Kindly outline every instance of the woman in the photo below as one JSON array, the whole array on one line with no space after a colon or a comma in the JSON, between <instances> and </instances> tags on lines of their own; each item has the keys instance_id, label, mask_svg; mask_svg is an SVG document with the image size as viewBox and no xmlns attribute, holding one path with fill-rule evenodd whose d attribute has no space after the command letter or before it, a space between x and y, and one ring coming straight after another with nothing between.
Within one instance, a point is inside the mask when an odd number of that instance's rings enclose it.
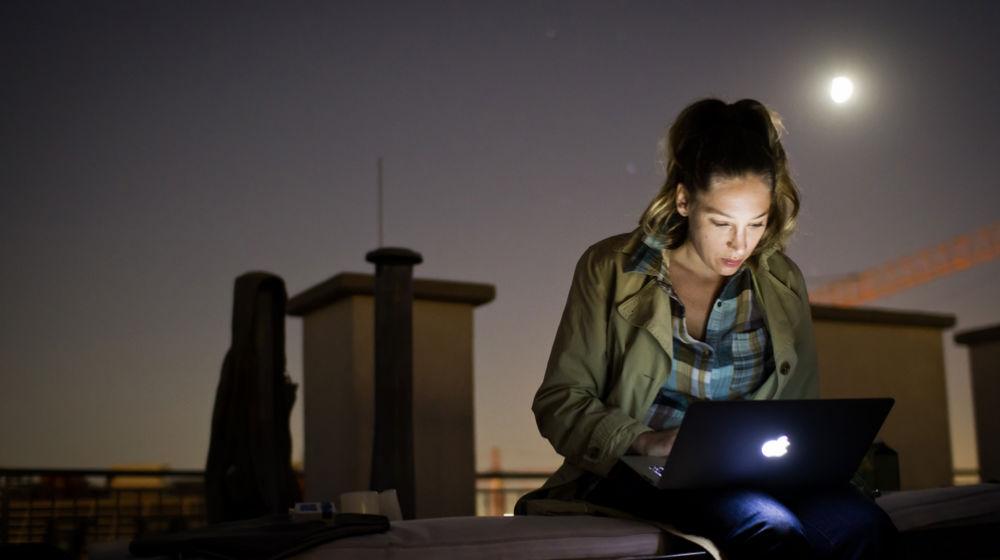
<instances>
[{"instance_id":1,"label":"woman","mask_svg":"<svg viewBox=\"0 0 1000 560\"><path fill-rule=\"evenodd\" d=\"M749 99L730 104L707 98L685 108L671 126L665 148L667 175L664 186L642 216L639 229L592 245L579 260L544 378L532 405L539 429L566 461L533 498L581 499L674 524L678 529L710 538L730 558L883 558L894 540L895 529L880 507L852 487L793 496L750 490L655 490L617 460L626 453L667 457L688 404L695 399L797 399L818 397L817 364L806 288L799 268L781 251L795 227L799 199L779 137L780 121L760 103Z\"/></svg>"}]
</instances>

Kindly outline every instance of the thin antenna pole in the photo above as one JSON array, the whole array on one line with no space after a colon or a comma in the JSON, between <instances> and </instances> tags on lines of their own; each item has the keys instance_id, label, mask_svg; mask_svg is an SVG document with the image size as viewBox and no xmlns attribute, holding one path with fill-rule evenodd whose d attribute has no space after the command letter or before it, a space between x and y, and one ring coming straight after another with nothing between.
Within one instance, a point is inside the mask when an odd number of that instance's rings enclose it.
<instances>
[{"instance_id":1,"label":"thin antenna pole","mask_svg":"<svg viewBox=\"0 0 1000 560\"><path fill-rule=\"evenodd\" d=\"M377 211L378 243L378 247L383 247L383 161L381 155L377 161Z\"/></svg>"}]
</instances>

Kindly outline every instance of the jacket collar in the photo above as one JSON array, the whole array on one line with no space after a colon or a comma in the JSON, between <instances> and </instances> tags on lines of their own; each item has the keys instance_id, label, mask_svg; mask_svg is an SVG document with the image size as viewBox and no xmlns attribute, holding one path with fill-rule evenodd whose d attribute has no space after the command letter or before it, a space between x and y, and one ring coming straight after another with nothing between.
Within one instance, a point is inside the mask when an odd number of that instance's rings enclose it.
<instances>
[{"instance_id":1,"label":"jacket collar","mask_svg":"<svg viewBox=\"0 0 1000 560\"><path fill-rule=\"evenodd\" d=\"M655 277L660 284L669 285L669 257L662 243L654 236L644 236L640 233L632 235L622 249L628 256L623 267L623 273L638 273ZM638 242L633 242L634 237Z\"/></svg>"},{"instance_id":2,"label":"jacket collar","mask_svg":"<svg viewBox=\"0 0 1000 560\"><path fill-rule=\"evenodd\" d=\"M644 235L641 228L636 228L617 251L626 254L622 272L626 274L642 274L646 276L640 289L624 299L617 307L619 314L631 324L649 332L672 360L673 352L671 303L668 291L663 289L663 285L669 285L669 260L655 238ZM771 260L776 250L771 249L748 263L756 296L763 309L776 358L796 361L791 336L793 326L783 302L795 294L771 270Z\"/></svg>"},{"instance_id":3,"label":"jacket collar","mask_svg":"<svg viewBox=\"0 0 1000 560\"><path fill-rule=\"evenodd\" d=\"M626 255L621 272L630 276L643 276L640 289L622 301L617 307L618 313L629 323L650 333L669 357L673 358L672 323L671 304L668 291L662 286L669 283L668 267L669 263L661 246L651 236L644 236L641 228L637 228L618 250Z\"/></svg>"},{"instance_id":4,"label":"jacket collar","mask_svg":"<svg viewBox=\"0 0 1000 560\"><path fill-rule=\"evenodd\" d=\"M673 357L672 322L670 295L655 281L649 281L649 276L641 288L618 305L617 310L621 317L634 326L648 331L672 360Z\"/></svg>"}]
</instances>

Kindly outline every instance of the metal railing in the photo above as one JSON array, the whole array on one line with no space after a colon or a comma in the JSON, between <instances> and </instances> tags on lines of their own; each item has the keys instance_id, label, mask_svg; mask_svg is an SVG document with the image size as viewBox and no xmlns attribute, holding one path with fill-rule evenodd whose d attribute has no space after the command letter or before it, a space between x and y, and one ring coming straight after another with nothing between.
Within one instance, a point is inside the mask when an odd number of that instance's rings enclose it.
<instances>
[{"instance_id":1,"label":"metal railing","mask_svg":"<svg viewBox=\"0 0 1000 560\"><path fill-rule=\"evenodd\" d=\"M480 516L497 515L511 515L516 502L522 495L541 486L551 473L544 472L518 472L492 471L488 472L477 473L476 504L476 514Z\"/></svg>"},{"instance_id":2,"label":"metal railing","mask_svg":"<svg viewBox=\"0 0 1000 560\"><path fill-rule=\"evenodd\" d=\"M205 525L202 470L109 470L87 469L0 469L0 543L46 543L66 551L77 557L84 557L89 544L130 538L147 533L166 533Z\"/></svg>"},{"instance_id":3,"label":"metal railing","mask_svg":"<svg viewBox=\"0 0 1000 560\"><path fill-rule=\"evenodd\" d=\"M146 533L168 533L205 525L203 470L0 469L0 543L46 543L66 551L78 558L85 558L90 544L133 538ZM540 486L550 473L493 471L476 474L476 515L510 515L519 496Z\"/></svg>"}]
</instances>

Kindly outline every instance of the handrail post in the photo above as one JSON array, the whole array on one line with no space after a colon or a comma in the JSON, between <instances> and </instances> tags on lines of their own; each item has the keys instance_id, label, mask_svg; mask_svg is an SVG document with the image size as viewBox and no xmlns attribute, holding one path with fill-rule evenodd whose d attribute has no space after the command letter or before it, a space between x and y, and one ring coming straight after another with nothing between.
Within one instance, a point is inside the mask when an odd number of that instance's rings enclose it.
<instances>
[{"instance_id":1,"label":"handrail post","mask_svg":"<svg viewBox=\"0 0 1000 560\"><path fill-rule=\"evenodd\" d=\"M5 475L3 478L2 503L0 503L0 543L8 543L8 528L10 512L10 498L9 494L10 486L10 476Z\"/></svg>"}]
</instances>

